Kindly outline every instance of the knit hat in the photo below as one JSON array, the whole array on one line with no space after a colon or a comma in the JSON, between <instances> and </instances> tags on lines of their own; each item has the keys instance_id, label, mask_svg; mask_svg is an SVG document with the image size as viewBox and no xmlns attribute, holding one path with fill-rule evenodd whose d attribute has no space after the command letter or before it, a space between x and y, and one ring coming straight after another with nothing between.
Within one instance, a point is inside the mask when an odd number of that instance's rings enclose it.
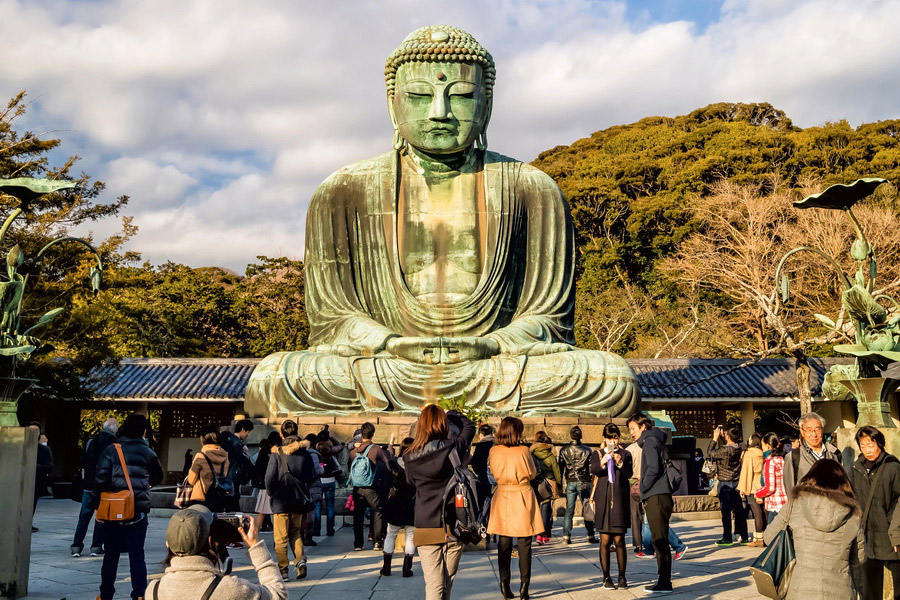
<instances>
[{"instance_id":1,"label":"knit hat","mask_svg":"<svg viewBox=\"0 0 900 600\"><path fill-rule=\"evenodd\" d=\"M170 519L166 535L166 542L170 551L177 556L186 556L195 554L206 545L214 515L205 505L197 504L175 513Z\"/></svg>"}]
</instances>

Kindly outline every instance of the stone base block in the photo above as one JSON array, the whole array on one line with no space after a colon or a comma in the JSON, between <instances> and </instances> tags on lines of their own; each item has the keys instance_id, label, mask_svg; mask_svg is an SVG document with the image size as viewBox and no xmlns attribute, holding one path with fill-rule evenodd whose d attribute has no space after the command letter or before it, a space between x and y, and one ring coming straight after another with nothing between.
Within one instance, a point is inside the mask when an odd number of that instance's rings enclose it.
<instances>
[{"instance_id":1,"label":"stone base block","mask_svg":"<svg viewBox=\"0 0 900 600\"><path fill-rule=\"evenodd\" d=\"M311 416L307 414L290 415L280 414L276 417L252 419L255 426L248 441L252 444L264 439L270 432L279 430L281 423L289 419L298 423L300 436L319 432L327 425L333 436L340 441L345 442L352 439L354 432L365 422L370 422L376 427L375 442L380 443L387 443L392 436L398 444L405 437L411 436L417 417L409 415L396 415L392 413L362 413L358 415L322 416ZM569 433L574 424L582 428L584 444L597 445L602 444L602 428L610 420L590 417L556 416L546 417L522 417L525 428L526 439L533 440L536 432L543 429L557 444L566 443L570 440ZM630 443L630 436L624 418L611 420L619 426L623 443ZM500 422L500 417L491 417L488 422L497 430Z\"/></svg>"},{"instance_id":2,"label":"stone base block","mask_svg":"<svg viewBox=\"0 0 900 600\"><path fill-rule=\"evenodd\" d=\"M29 571L37 447L39 432L35 429L16 427L0 427L0 472L2 479L0 490L0 568L0 598L7 599L19 598L27 595Z\"/></svg>"}]
</instances>

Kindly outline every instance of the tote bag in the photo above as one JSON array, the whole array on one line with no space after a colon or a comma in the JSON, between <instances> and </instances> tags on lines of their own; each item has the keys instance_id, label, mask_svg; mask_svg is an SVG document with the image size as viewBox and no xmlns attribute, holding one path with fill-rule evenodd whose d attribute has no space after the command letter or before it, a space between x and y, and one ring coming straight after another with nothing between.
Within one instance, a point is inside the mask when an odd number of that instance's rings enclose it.
<instances>
[{"instance_id":1,"label":"tote bag","mask_svg":"<svg viewBox=\"0 0 900 600\"><path fill-rule=\"evenodd\" d=\"M784 600L787 595L788 589L795 564L795 554L791 528L787 524L784 529L778 533L772 542L765 549L751 566L750 571L760 594L774 600ZM789 522L793 501L787 505L786 522Z\"/></svg>"}]
</instances>

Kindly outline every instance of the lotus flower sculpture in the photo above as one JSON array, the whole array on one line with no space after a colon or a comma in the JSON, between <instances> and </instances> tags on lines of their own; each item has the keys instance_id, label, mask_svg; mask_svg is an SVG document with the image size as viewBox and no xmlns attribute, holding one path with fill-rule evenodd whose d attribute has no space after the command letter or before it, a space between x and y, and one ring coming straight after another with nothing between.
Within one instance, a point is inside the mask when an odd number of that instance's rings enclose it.
<instances>
[{"instance_id":1,"label":"lotus flower sculpture","mask_svg":"<svg viewBox=\"0 0 900 600\"><path fill-rule=\"evenodd\" d=\"M16 366L38 354L51 351L53 347L34 336L34 332L47 324L64 312L64 308L56 308L46 313L30 326L24 326L21 318L29 276L27 272L34 272L47 251L55 245L63 243L76 243L84 246L93 253L97 265L90 268L90 284L95 293L99 291L102 280L103 263L99 253L89 242L80 238L70 237L61 237L50 242L38 251L33 259L27 259L24 250L16 243L6 254L6 276L0 275L0 426L17 425L16 411L19 396L35 381L16 377ZM75 182L27 178L0 179L0 193L16 198L19 204L5 220L0 230L0 248L2 248L5 237L14 221L27 211L29 202L45 194L75 187ZM27 266L25 276L18 272L23 266Z\"/></svg>"},{"instance_id":2,"label":"lotus flower sculpture","mask_svg":"<svg viewBox=\"0 0 900 600\"><path fill-rule=\"evenodd\" d=\"M856 357L856 365L835 365L827 373L822 387L825 395L834 400L843 400L852 396L851 390L857 388L848 382L876 377L890 362L900 361L900 312L892 316L882 303L887 303L900 310L900 304L889 296L874 293L877 276L877 262L876 255L852 209L856 203L873 193L886 180L878 178L865 178L848 185L833 185L820 194L812 195L794 203L794 207L802 209L813 208L844 211L854 227L857 235L848 252L857 264L856 273L849 277L833 259L817 247L802 247L791 250L782 258L776 270L776 281L781 293L782 302L787 303L790 298L790 286L787 276L781 273L789 257L801 252L811 252L823 258L835 272L842 284L842 305L854 328L855 343L835 345L834 351ZM837 330L834 320L824 315L816 314L816 318L825 325Z\"/></svg>"}]
</instances>

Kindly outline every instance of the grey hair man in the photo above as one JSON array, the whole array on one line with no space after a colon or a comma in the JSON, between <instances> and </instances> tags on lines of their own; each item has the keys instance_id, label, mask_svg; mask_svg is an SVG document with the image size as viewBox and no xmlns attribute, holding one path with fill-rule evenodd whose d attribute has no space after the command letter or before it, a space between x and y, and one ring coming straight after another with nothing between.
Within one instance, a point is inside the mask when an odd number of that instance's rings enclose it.
<instances>
[{"instance_id":1,"label":"grey hair man","mask_svg":"<svg viewBox=\"0 0 900 600\"><path fill-rule=\"evenodd\" d=\"M790 492L808 472L814 463L825 458L833 459L842 464L842 456L836 447L824 440L826 421L822 416L814 412L810 412L801 416L798 422L801 440L797 448L792 449L790 453L785 457L784 476L785 489Z\"/></svg>"},{"instance_id":2,"label":"grey hair man","mask_svg":"<svg viewBox=\"0 0 900 600\"><path fill-rule=\"evenodd\" d=\"M93 497L92 492L94 488L97 461L99 457L106 448L115 442L119 425L117 419L111 417L104 421L100 432L86 442L80 473L83 486L82 495L82 504L71 549L72 558L80 557L83 551L83 542L90 524L93 513ZM92 557L104 554L103 543L103 524L95 521L90 553Z\"/></svg>"}]
</instances>

